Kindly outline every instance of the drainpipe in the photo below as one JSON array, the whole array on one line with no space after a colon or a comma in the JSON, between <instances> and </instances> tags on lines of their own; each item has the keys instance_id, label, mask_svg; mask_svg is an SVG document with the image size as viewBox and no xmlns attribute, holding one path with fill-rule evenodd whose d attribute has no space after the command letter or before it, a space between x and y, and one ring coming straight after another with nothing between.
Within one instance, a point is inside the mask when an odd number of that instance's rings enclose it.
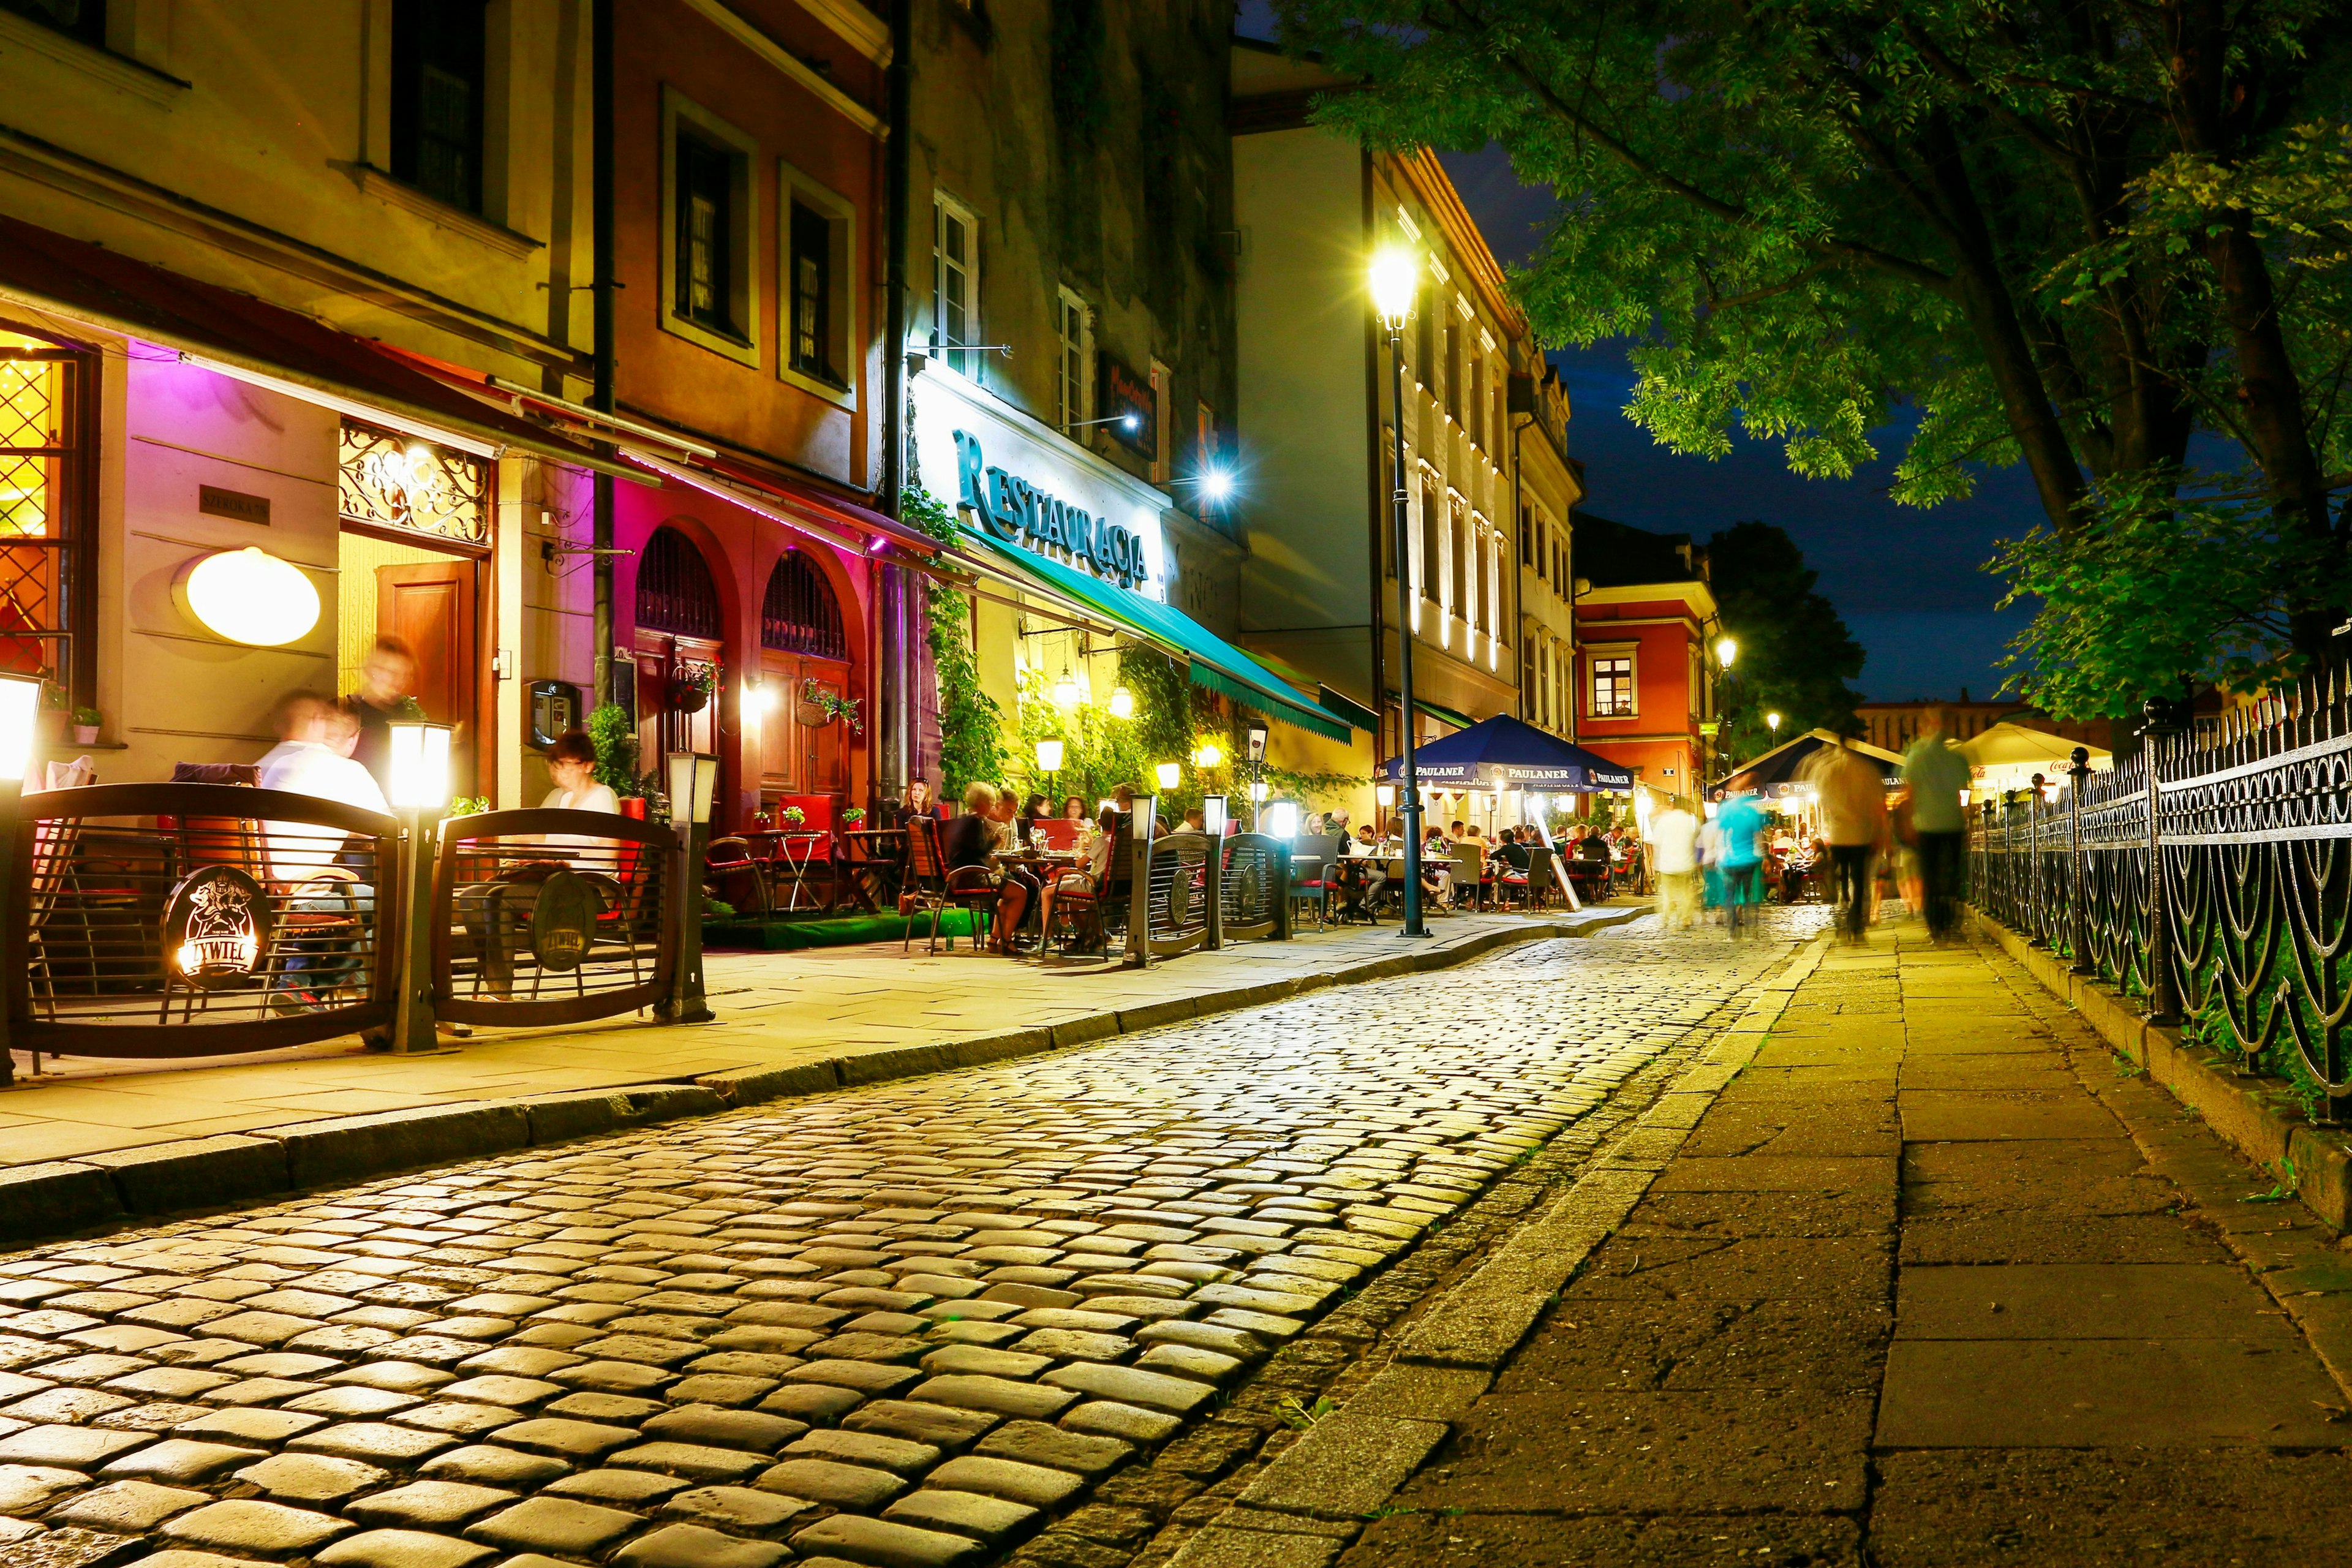
<instances>
[{"instance_id":1,"label":"drainpipe","mask_svg":"<svg viewBox=\"0 0 2352 1568\"><path fill-rule=\"evenodd\" d=\"M907 268L909 224L912 55L910 0L892 0L889 18L892 55L886 79L887 116L884 181L886 208L883 441L879 502L886 514L899 518L906 479L908 289ZM871 668L877 672L878 765L873 789L881 799L900 800L911 773L918 681L913 626L919 585L902 567L883 566L877 585L875 622L877 646Z\"/></svg>"},{"instance_id":2,"label":"drainpipe","mask_svg":"<svg viewBox=\"0 0 2352 1568\"><path fill-rule=\"evenodd\" d=\"M593 384L589 405L609 415L615 408L614 296L614 0L592 0L592 173ZM614 700L614 478L600 471L593 477L592 631L594 702L600 706ZM598 447L608 458L614 454L611 442L599 442Z\"/></svg>"}]
</instances>

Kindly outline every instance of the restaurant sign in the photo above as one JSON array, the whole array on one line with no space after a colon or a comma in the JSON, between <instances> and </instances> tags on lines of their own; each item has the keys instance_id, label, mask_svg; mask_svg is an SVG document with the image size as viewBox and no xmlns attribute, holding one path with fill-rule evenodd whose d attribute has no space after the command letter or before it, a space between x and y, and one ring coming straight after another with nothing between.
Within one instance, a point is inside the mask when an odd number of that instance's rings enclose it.
<instances>
[{"instance_id":1,"label":"restaurant sign","mask_svg":"<svg viewBox=\"0 0 2352 1568\"><path fill-rule=\"evenodd\" d=\"M1133 531L1055 498L1020 476L986 465L979 439L963 429L954 431L961 506L971 508L992 535L1043 554L1061 554L1101 577L1129 588L1149 576L1150 565L1143 538Z\"/></svg>"},{"instance_id":2,"label":"restaurant sign","mask_svg":"<svg viewBox=\"0 0 2352 1568\"><path fill-rule=\"evenodd\" d=\"M1097 410L1111 437L1138 456L1148 459L1156 458L1160 448L1157 424L1157 397L1152 384L1112 355L1098 354Z\"/></svg>"}]
</instances>

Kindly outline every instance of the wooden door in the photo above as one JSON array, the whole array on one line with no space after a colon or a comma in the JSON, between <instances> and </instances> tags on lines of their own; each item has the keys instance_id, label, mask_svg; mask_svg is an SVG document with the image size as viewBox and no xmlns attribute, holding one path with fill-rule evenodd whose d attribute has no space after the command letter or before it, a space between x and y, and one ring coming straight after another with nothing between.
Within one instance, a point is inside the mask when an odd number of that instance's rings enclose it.
<instances>
[{"instance_id":1,"label":"wooden door","mask_svg":"<svg viewBox=\"0 0 2352 1568\"><path fill-rule=\"evenodd\" d=\"M850 738L845 719L838 719L821 727L800 727L803 752L802 771L803 787L810 793L845 793L848 787L848 745ZM845 694L846 684L845 670L832 662L812 659L805 662L803 672L805 680L837 698ZM795 697L802 689L795 685Z\"/></svg>"},{"instance_id":2,"label":"wooden door","mask_svg":"<svg viewBox=\"0 0 2352 1568\"><path fill-rule=\"evenodd\" d=\"M451 559L424 563L377 566L377 630L402 638L416 656L416 683L414 693L428 720L457 726L452 743L452 792L457 795L475 794L477 750L476 563L470 560Z\"/></svg>"},{"instance_id":3,"label":"wooden door","mask_svg":"<svg viewBox=\"0 0 2352 1568\"><path fill-rule=\"evenodd\" d=\"M726 763L719 744L720 700L716 695L700 710L690 714L672 710L668 703L673 679L682 666L708 665L723 658L720 643L710 639L674 636L640 627L635 635L640 775L664 769L666 755L677 751L722 756L722 790L730 787Z\"/></svg>"},{"instance_id":4,"label":"wooden door","mask_svg":"<svg viewBox=\"0 0 2352 1568\"><path fill-rule=\"evenodd\" d=\"M801 659L793 655L773 650L761 651L762 684L776 692L776 700L766 707L760 719L761 787L763 805L778 795L800 792L802 783L799 759L795 754L800 731L795 713L800 686Z\"/></svg>"}]
</instances>

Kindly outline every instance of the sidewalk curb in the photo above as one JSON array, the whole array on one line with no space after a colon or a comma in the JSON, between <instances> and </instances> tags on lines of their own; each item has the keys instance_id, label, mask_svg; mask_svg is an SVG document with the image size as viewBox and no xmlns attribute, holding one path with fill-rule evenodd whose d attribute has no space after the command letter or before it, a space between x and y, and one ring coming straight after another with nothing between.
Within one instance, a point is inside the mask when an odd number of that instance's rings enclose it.
<instances>
[{"instance_id":1,"label":"sidewalk curb","mask_svg":"<svg viewBox=\"0 0 2352 1568\"><path fill-rule=\"evenodd\" d=\"M1343 1405L1276 1455L1239 1495L1176 1551L1167 1568L1325 1568L1338 1558L1353 1531L1415 1473L1478 1398L1559 1292L1637 1205L1717 1094L1754 1058L1800 984L1816 970L1830 943L1817 938L1796 952L1779 975L1765 983L1742 1016L1633 1122L1618 1144L1446 1291L1401 1341L1391 1362Z\"/></svg>"},{"instance_id":2,"label":"sidewalk curb","mask_svg":"<svg viewBox=\"0 0 2352 1568\"><path fill-rule=\"evenodd\" d=\"M2032 944L1981 912L1970 910L1971 923L2055 997L2068 1005L2113 1050L2138 1063L2152 1078L2254 1163L2274 1169L2291 1160L2299 1200L2336 1231L2352 1230L2352 1145L2342 1134L2329 1135L2281 1103L2280 1080L2238 1074L2229 1060L2184 1039L2179 1028L2150 1024L2128 999L2095 976L2074 973L2060 955Z\"/></svg>"},{"instance_id":3,"label":"sidewalk curb","mask_svg":"<svg viewBox=\"0 0 2352 1568\"><path fill-rule=\"evenodd\" d=\"M0 1168L0 1249L185 1212L222 1207L676 1120L1063 1049L1164 1025L1276 1002L1329 986L1436 971L1533 941L1591 936L1651 912L1642 905L1600 910L1573 925L1551 920L1481 933L1457 945L1370 960L1325 972L1077 1017L1050 1026L797 1063L752 1066L682 1080L660 1080L574 1093L475 1100L303 1122L195 1140L179 1140L72 1159Z\"/></svg>"}]
</instances>

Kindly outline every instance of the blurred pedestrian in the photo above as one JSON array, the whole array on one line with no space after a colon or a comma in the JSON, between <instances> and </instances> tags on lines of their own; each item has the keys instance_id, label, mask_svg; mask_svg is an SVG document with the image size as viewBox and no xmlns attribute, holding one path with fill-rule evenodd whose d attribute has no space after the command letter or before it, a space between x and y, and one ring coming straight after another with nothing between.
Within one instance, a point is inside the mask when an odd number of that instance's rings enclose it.
<instances>
[{"instance_id":1,"label":"blurred pedestrian","mask_svg":"<svg viewBox=\"0 0 2352 1568\"><path fill-rule=\"evenodd\" d=\"M389 633L377 635L362 665L358 689L341 704L357 723L359 737L353 757L383 786L389 788L389 727L395 721L413 721L429 718L414 696L418 668L415 652L404 639Z\"/></svg>"},{"instance_id":2,"label":"blurred pedestrian","mask_svg":"<svg viewBox=\"0 0 2352 1568\"><path fill-rule=\"evenodd\" d=\"M1873 861L1887 834L1887 813L1885 780L1876 767L1852 748L1849 736L1822 749L1807 764L1805 777L1816 791L1822 837L1827 843L1838 913L1838 928L1847 942L1863 942L1870 921L1874 886Z\"/></svg>"},{"instance_id":3,"label":"blurred pedestrian","mask_svg":"<svg viewBox=\"0 0 2352 1568\"><path fill-rule=\"evenodd\" d=\"M1716 821L1720 837L1727 927L1734 937L1755 925L1757 909L1766 895L1765 841L1769 821L1756 795L1753 776L1743 773L1727 781L1725 797Z\"/></svg>"},{"instance_id":4,"label":"blurred pedestrian","mask_svg":"<svg viewBox=\"0 0 2352 1568\"><path fill-rule=\"evenodd\" d=\"M1931 939L1939 942L1956 939L1958 934L1958 907L1964 865L1965 834L1964 795L1970 781L1970 764L1946 739L1948 718L1941 709L1929 713L1927 730L1906 754L1902 775L1911 790L1911 820L1917 845L1926 919Z\"/></svg>"},{"instance_id":5,"label":"blurred pedestrian","mask_svg":"<svg viewBox=\"0 0 2352 1568\"><path fill-rule=\"evenodd\" d=\"M1653 867L1658 880L1658 905L1663 925L1669 931L1688 930L1696 923L1698 900L1697 846L1699 821L1679 797L1674 797L1664 810L1652 815L1649 834Z\"/></svg>"}]
</instances>

